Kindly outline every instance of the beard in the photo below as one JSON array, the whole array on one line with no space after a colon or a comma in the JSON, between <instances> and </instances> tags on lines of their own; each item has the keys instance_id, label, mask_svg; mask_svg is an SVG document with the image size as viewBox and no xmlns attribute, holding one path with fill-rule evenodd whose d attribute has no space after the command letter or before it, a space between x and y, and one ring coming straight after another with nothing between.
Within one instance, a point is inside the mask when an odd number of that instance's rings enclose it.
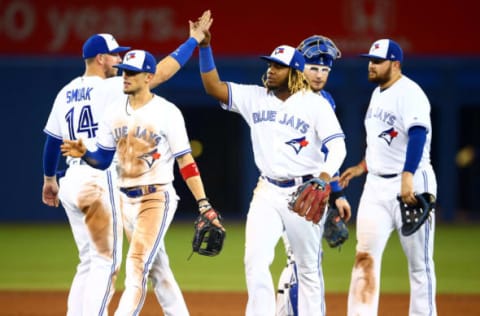
<instances>
[{"instance_id":1,"label":"beard","mask_svg":"<svg viewBox=\"0 0 480 316\"><path fill-rule=\"evenodd\" d=\"M372 72L369 71L368 77L368 81L376 84L381 85L390 81L392 77L392 66L390 63L389 67L382 72L380 74L378 71Z\"/></svg>"}]
</instances>

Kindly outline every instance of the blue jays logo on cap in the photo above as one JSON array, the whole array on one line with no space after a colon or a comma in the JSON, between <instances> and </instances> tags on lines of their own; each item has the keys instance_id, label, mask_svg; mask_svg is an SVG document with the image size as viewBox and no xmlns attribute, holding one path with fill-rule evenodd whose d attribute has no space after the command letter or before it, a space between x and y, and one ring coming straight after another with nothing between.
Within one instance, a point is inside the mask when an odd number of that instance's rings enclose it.
<instances>
[{"instance_id":1,"label":"blue jays logo on cap","mask_svg":"<svg viewBox=\"0 0 480 316\"><path fill-rule=\"evenodd\" d=\"M388 39L380 39L373 43L368 54L361 54L360 56L369 58L373 58L394 61L398 61L403 62L403 52L399 44L392 40Z\"/></svg>"},{"instance_id":2,"label":"blue jays logo on cap","mask_svg":"<svg viewBox=\"0 0 480 316\"><path fill-rule=\"evenodd\" d=\"M273 50L270 56L262 56L259 58L269 61L274 62L281 65L295 69L303 72L305 63L305 60L302 54L292 47L287 45L281 45Z\"/></svg>"},{"instance_id":3,"label":"blue jays logo on cap","mask_svg":"<svg viewBox=\"0 0 480 316\"><path fill-rule=\"evenodd\" d=\"M136 54L135 52L131 52L127 54L125 58L126 58L126 61L130 61L128 60L135 58L135 54Z\"/></svg>"}]
</instances>

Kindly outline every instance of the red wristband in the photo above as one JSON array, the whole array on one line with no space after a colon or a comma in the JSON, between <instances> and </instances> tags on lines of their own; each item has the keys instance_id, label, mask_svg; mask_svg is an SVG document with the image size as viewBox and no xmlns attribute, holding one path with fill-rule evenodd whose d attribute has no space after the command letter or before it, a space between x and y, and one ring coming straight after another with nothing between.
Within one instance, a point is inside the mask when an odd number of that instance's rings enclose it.
<instances>
[{"instance_id":1,"label":"red wristband","mask_svg":"<svg viewBox=\"0 0 480 316\"><path fill-rule=\"evenodd\" d=\"M189 164L180 169L180 172L182 176L185 181L189 178L195 176L199 176L200 174L197 164L194 162L193 162Z\"/></svg>"}]
</instances>

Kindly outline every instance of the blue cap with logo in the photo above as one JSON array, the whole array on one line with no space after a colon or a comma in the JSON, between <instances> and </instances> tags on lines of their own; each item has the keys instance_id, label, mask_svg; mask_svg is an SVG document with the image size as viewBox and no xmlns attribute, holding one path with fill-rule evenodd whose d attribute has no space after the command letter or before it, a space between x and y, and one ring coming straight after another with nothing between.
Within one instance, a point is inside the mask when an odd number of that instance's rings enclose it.
<instances>
[{"instance_id":1,"label":"blue cap with logo","mask_svg":"<svg viewBox=\"0 0 480 316\"><path fill-rule=\"evenodd\" d=\"M294 48L290 46L286 45L282 45L274 49L270 56L261 56L260 58L286 66L303 72L305 63L305 60L302 54Z\"/></svg>"},{"instance_id":2,"label":"blue cap with logo","mask_svg":"<svg viewBox=\"0 0 480 316\"><path fill-rule=\"evenodd\" d=\"M113 54L122 52L126 51L130 49L130 47L126 47L120 46L112 35L107 33L99 33L101 34L96 34L87 39L83 46L83 58L86 59L94 57L98 54Z\"/></svg>"},{"instance_id":3,"label":"blue cap with logo","mask_svg":"<svg viewBox=\"0 0 480 316\"><path fill-rule=\"evenodd\" d=\"M375 41L372 45L368 54L361 54L360 56L369 58L373 58L394 61L398 61L403 62L403 52L399 44L394 41L390 39L382 39Z\"/></svg>"},{"instance_id":4,"label":"blue cap with logo","mask_svg":"<svg viewBox=\"0 0 480 316\"><path fill-rule=\"evenodd\" d=\"M120 69L127 70L135 72L145 72L155 74L156 70L156 60L152 54L146 51L142 50L133 50L126 53L124 57L123 62L114 66L115 67Z\"/></svg>"}]
</instances>

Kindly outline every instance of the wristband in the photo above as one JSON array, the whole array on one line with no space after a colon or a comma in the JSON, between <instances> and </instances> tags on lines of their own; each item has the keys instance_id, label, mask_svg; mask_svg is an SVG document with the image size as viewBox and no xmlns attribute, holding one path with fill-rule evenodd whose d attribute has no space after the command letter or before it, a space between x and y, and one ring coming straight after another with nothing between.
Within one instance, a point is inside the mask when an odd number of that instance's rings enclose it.
<instances>
[{"instance_id":1,"label":"wristband","mask_svg":"<svg viewBox=\"0 0 480 316\"><path fill-rule=\"evenodd\" d=\"M197 201L199 212L203 214L206 211L212 208L208 198L202 198L198 200ZM199 204L203 202L203 204L201 205Z\"/></svg>"},{"instance_id":2,"label":"wristband","mask_svg":"<svg viewBox=\"0 0 480 316\"><path fill-rule=\"evenodd\" d=\"M189 178L195 176L199 176L200 174L197 164L194 162L193 162L189 164L180 169L180 172L182 176L185 181Z\"/></svg>"},{"instance_id":3,"label":"wristband","mask_svg":"<svg viewBox=\"0 0 480 316\"><path fill-rule=\"evenodd\" d=\"M204 73L209 72L216 68L213 57L211 46L206 46L208 47L200 47L199 50L199 64L200 72Z\"/></svg>"},{"instance_id":4,"label":"wristband","mask_svg":"<svg viewBox=\"0 0 480 316\"><path fill-rule=\"evenodd\" d=\"M169 55L173 58L183 67L188 60L190 58L198 43L197 42L192 36L188 39L182 44L174 51Z\"/></svg>"}]
</instances>

